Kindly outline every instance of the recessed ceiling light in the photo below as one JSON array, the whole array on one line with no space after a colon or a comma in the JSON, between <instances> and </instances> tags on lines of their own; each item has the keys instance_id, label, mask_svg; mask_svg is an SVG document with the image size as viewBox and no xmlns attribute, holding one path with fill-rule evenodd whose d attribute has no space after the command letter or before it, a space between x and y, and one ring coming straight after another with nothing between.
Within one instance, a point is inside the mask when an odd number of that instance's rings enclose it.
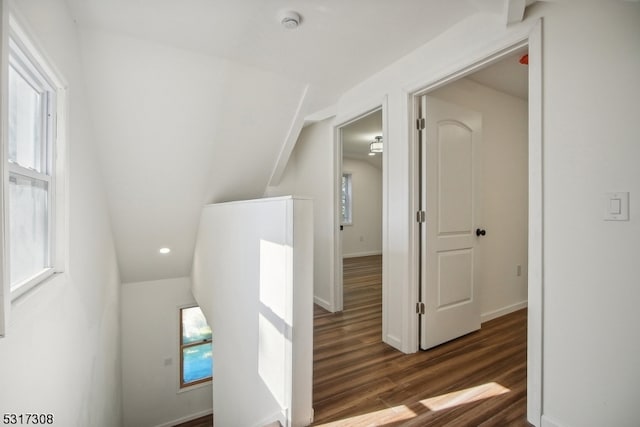
<instances>
[{"instance_id":1,"label":"recessed ceiling light","mask_svg":"<svg viewBox=\"0 0 640 427\"><path fill-rule=\"evenodd\" d=\"M171 252L171 249L167 247L162 247L164 248L160 248L159 251L162 254L167 254Z\"/></svg>"},{"instance_id":2,"label":"recessed ceiling light","mask_svg":"<svg viewBox=\"0 0 640 427\"><path fill-rule=\"evenodd\" d=\"M369 152L368 155L371 156L375 156L376 153L374 152Z\"/></svg>"}]
</instances>

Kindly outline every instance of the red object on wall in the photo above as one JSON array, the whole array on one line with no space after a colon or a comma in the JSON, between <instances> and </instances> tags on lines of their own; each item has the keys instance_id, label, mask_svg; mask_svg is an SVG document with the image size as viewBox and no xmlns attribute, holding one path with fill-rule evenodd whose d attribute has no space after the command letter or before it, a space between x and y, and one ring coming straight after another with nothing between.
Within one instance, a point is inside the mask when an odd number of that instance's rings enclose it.
<instances>
[{"instance_id":1,"label":"red object on wall","mask_svg":"<svg viewBox=\"0 0 640 427\"><path fill-rule=\"evenodd\" d=\"M525 54L520 58L519 63L524 65L528 65L529 61L528 60L528 54Z\"/></svg>"}]
</instances>

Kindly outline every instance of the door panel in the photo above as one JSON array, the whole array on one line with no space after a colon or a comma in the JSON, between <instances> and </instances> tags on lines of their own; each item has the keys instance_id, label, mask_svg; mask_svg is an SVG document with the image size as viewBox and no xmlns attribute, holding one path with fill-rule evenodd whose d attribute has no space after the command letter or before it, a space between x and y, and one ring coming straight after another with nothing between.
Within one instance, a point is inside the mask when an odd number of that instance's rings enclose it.
<instances>
[{"instance_id":1,"label":"door panel","mask_svg":"<svg viewBox=\"0 0 640 427\"><path fill-rule=\"evenodd\" d=\"M437 137L435 141L438 155L438 187L437 191L438 199L438 232L439 236L469 233L472 226L472 189L472 131L462 123L451 121L437 122Z\"/></svg>"},{"instance_id":2,"label":"door panel","mask_svg":"<svg viewBox=\"0 0 640 427\"><path fill-rule=\"evenodd\" d=\"M479 240L474 231L480 224L478 204L480 199L480 148L482 128L480 114L429 96L421 98L421 110L426 119L426 128L420 132L421 154L421 209L426 212L426 223L421 224L421 299L425 307L425 313L421 317L421 349L427 349L456 338L480 328L479 300L477 296L478 248Z\"/></svg>"},{"instance_id":3,"label":"door panel","mask_svg":"<svg viewBox=\"0 0 640 427\"><path fill-rule=\"evenodd\" d=\"M467 249L462 250L448 251L438 253L438 270L440 274L438 276L438 309L444 309L448 307L469 302L473 299L473 253Z\"/></svg>"}]
</instances>

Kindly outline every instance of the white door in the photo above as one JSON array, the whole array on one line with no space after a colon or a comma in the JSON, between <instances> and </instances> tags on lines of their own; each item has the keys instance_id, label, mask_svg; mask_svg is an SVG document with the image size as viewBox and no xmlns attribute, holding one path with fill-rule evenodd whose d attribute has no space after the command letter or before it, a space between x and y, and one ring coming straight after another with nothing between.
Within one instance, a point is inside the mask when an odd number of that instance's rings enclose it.
<instances>
[{"instance_id":1,"label":"white door","mask_svg":"<svg viewBox=\"0 0 640 427\"><path fill-rule=\"evenodd\" d=\"M427 349L456 338L480 328L480 309L477 291L478 249L483 231L479 216L478 203L480 199L480 148L482 129L481 114L426 95L420 99L420 112L426 123L420 131L421 179L421 210L425 211L424 220L421 224L421 269L420 274L422 311L420 327L421 349Z\"/></svg>"}]
</instances>

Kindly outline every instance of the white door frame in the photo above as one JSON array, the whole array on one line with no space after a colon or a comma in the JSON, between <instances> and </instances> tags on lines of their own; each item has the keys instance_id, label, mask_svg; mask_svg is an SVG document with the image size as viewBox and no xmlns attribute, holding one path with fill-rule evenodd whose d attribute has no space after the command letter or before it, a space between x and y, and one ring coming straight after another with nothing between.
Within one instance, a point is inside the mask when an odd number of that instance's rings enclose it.
<instances>
[{"instance_id":1,"label":"white door frame","mask_svg":"<svg viewBox=\"0 0 640 427\"><path fill-rule=\"evenodd\" d=\"M529 171L528 250L528 298L527 403L527 420L540 427L542 411L542 361L543 331L543 159L542 116L542 20L539 20L527 33L508 41L504 45L497 48L415 88L406 92L410 113L410 155L412 160L410 164L412 180L410 213L412 217L411 226L412 243L410 264L411 270L411 291L416 299L407 306L408 312L414 311L419 293L419 287L417 271L419 264L418 234L420 229L414 215L418 209L417 190L418 186L417 141L416 123L418 98L423 95L454 81L504 57L523 47L528 47L529 61L529 95L528 104L529 116L528 133L529 157L528 161ZM415 315L415 321L409 323L411 341L410 346L417 351L419 347L418 332L419 316Z\"/></svg>"},{"instance_id":2,"label":"white door frame","mask_svg":"<svg viewBox=\"0 0 640 427\"><path fill-rule=\"evenodd\" d=\"M389 144L387 136L387 97L385 96L381 99L375 99L368 103L362 105L348 114L342 114L336 117L334 128L334 171L335 175L334 184L334 232L334 274L331 299L333 311L343 311L343 275L342 252L342 240L340 234L340 228L341 220L339 210L341 203L342 157L342 146L341 129L359 119L378 110L382 110L382 134L385 145L385 154L382 158L383 191L382 238L382 246L384 250L388 228L387 224L388 200L387 196L388 180L388 150ZM383 258L383 275L382 292L383 318L382 323L383 337L386 331L387 298L388 294L387 288L388 280L385 280L384 255Z\"/></svg>"}]
</instances>

